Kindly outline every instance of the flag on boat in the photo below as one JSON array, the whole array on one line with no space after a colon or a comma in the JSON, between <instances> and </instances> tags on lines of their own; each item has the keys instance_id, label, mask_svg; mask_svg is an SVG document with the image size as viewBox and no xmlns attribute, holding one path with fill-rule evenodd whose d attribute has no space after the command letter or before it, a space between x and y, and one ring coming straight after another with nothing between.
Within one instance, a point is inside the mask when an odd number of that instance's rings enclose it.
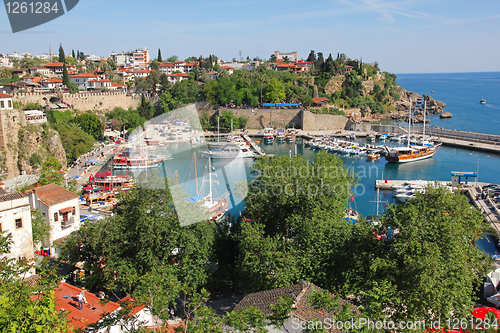
<instances>
[{"instance_id":1,"label":"flag on boat","mask_svg":"<svg viewBox=\"0 0 500 333\"><path fill-rule=\"evenodd\" d=\"M94 176L91 172L91 175L89 176L89 180L90 182L93 178L94 180Z\"/></svg>"},{"instance_id":2,"label":"flag on boat","mask_svg":"<svg viewBox=\"0 0 500 333\"><path fill-rule=\"evenodd\" d=\"M354 201L354 197L352 196L351 195L350 201Z\"/></svg>"},{"instance_id":3,"label":"flag on boat","mask_svg":"<svg viewBox=\"0 0 500 333\"><path fill-rule=\"evenodd\" d=\"M384 208L385 206L385 208L388 207L388 203L389 205L388 200L385 204Z\"/></svg>"}]
</instances>

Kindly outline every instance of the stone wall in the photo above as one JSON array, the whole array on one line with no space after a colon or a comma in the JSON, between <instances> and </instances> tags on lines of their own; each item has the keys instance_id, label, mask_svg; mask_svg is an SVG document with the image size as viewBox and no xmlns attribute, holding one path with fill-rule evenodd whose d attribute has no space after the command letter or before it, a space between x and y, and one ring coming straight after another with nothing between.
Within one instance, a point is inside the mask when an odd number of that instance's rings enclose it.
<instances>
[{"instance_id":1,"label":"stone wall","mask_svg":"<svg viewBox=\"0 0 500 333\"><path fill-rule=\"evenodd\" d=\"M332 131L344 129L348 121L348 118L342 115L315 114L314 114L309 111L302 111L303 117L302 129L307 131L320 130L332 130Z\"/></svg>"},{"instance_id":2,"label":"stone wall","mask_svg":"<svg viewBox=\"0 0 500 333\"><path fill-rule=\"evenodd\" d=\"M73 94L62 94L62 101L71 105L75 109L83 111L89 110L104 111L110 111L116 107L121 107L125 109L131 108L136 108L140 103L140 98L129 96L124 92L97 92L95 93L89 92ZM13 99L14 102L21 102L22 104L26 104L30 102L37 103L42 105L47 104L51 97L61 97L61 95L56 93L45 93L36 92L32 93L15 93Z\"/></svg>"},{"instance_id":3,"label":"stone wall","mask_svg":"<svg viewBox=\"0 0 500 333\"><path fill-rule=\"evenodd\" d=\"M309 111L298 109L269 109L247 108L243 109L237 108L220 109L220 111L228 110L238 117L244 116L248 118L248 128L257 129L261 129L265 127L290 127L295 126L295 128L312 131L313 130L337 130L344 129L348 120L345 116L339 115L314 114ZM211 119L215 119L219 111L214 110L209 112Z\"/></svg>"},{"instance_id":4,"label":"stone wall","mask_svg":"<svg viewBox=\"0 0 500 333\"><path fill-rule=\"evenodd\" d=\"M17 162L18 160L18 153L19 149L18 144L18 135L20 128L26 125L26 123L24 111L16 109L11 110L2 110L0 113L0 148L4 153L0 158L0 173L8 173L8 178L18 176L20 173Z\"/></svg>"}]
</instances>

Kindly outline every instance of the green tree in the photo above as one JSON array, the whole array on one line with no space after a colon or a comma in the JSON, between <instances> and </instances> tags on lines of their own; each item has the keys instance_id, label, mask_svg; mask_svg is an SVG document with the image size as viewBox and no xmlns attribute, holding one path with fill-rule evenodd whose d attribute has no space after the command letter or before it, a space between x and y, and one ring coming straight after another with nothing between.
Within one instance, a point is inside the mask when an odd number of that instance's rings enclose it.
<instances>
[{"instance_id":1,"label":"green tree","mask_svg":"<svg viewBox=\"0 0 500 333\"><path fill-rule=\"evenodd\" d=\"M162 113L166 113L175 109L177 104L177 102L173 99L171 94L170 91L166 90L160 97L160 102Z\"/></svg>"},{"instance_id":2,"label":"green tree","mask_svg":"<svg viewBox=\"0 0 500 333\"><path fill-rule=\"evenodd\" d=\"M53 333L70 331L70 327L67 323L64 313L57 311L55 301L53 289L58 285L59 279L55 271L47 269L47 263L43 262L40 266L39 278L35 284L24 283L24 279L32 267L32 264L22 260L12 259L7 259L12 245L11 235L5 235L5 232L0 235L0 293L1 297L0 306L0 331L5 332L18 332L22 333L35 332L46 332Z\"/></svg>"},{"instance_id":3,"label":"green tree","mask_svg":"<svg viewBox=\"0 0 500 333\"><path fill-rule=\"evenodd\" d=\"M280 102L286 99L285 88L283 83L276 78L272 78L267 82L266 87L266 92L264 98L267 102L272 103L282 103Z\"/></svg>"},{"instance_id":4,"label":"green tree","mask_svg":"<svg viewBox=\"0 0 500 333\"><path fill-rule=\"evenodd\" d=\"M314 50L311 50L309 55L308 56L307 61L310 62L315 62L316 60L316 55Z\"/></svg>"},{"instance_id":5,"label":"green tree","mask_svg":"<svg viewBox=\"0 0 500 333\"><path fill-rule=\"evenodd\" d=\"M162 58L161 51L162 50L158 49L158 53L157 60L159 63L163 62Z\"/></svg>"},{"instance_id":6,"label":"green tree","mask_svg":"<svg viewBox=\"0 0 500 333\"><path fill-rule=\"evenodd\" d=\"M81 115L76 116L73 120L84 132L90 135L97 141L101 141L104 139L103 130L103 124L96 115L90 113L86 113Z\"/></svg>"},{"instance_id":7,"label":"green tree","mask_svg":"<svg viewBox=\"0 0 500 333\"><path fill-rule=\"evenodd\" d=\"M208 280L211 264L214 232L210 224L203 222L181 227L179 220L173 209L174 204L170 190L137 188L123 195L119 205L120 209L113 218L102 221L98 224L84 226L73 236L71 236L63 253L64 257L71 262L85 261L88 274L94 286L102 286L107 283L120 284L128 291L133 291L142 286L149 287L144 282L146 278L156 279L158 275L171 275L176 278L165 278L164 292L168 292L168 281L178 281L186 285L192 290L199 290ZM200 209L199 203L188 203L186 194L186 209L194 212ZM99 261L103 257L107 258L105 268Z\"/></svg>"},{"instance_id":8,"label":"green tree","mask_svg":"<svg viewBox=\"0 0 500 333\"><path fill-rule=\"evenodd\" d=\"M324 57L322 52L318 52L317 55L317 59L315 63L315 69L321 71L323 70L324 62Z\"/></svg>"},{"instance_id":9,"label":"green tree","mask_svg":"<svg viewBox=\"0 0 500 333\"><path fill-rule=\"evenodd\" d=\"M74 48L72 51L72 57L76 59L75 54Z\"/></svg>"},{"instance_id":10,"label":"green tree","mask_svg":"<svg viewBox=\"0 0 500 333\"><path fill-rule=\"evenodd\" d=\"M355 267L351 261L345 262L349 256L356 257L351 253L346 253L346 244L363 234L355 235L354 230L359 229L371 235L361 224L356 229L344 219L348 195L354 179L347 172L345 167L337 157L324 153L317 154L312 162L302 156L282 156L272 159L264 159L254 163L253 168L257 173L256 179L246 185L248 192L245 201L246 206L245 215L251 222L245 221L241 223L241 232L239 238L239 270L247 288L260 290L293 284L298 280L305 279L322 286L336 286L345 284L347 268Z\"/></svg>"},{"instance_id":11,"label":"green tree","mask_svg":"<svg viewBox=\"0 0 500 333\"><path fill-rule=\"evenodd\" d=\"M111 70L115 71L117 69L117 65L116 64L112 58L108 58L107 61L107 63L111 69Z\"/></svg>"},{"instance_id":12,"label":"green tree","mask_svg":"<svg viewBox=\"0 0 500 333\"><path fill-rule=\"evenodd\" d=\"M67 68L65 62L63 65L63 75L62 80L64 85L69 88L70 84L70 79L69 77Z\"/></svg>"},{"instance_id":13,"label":"green tree","mask_svg":"<svg viewBox=\"0 0 500 333\"><path fill-rule=\"evenodd\" d=\"M62 44L60 44L59 51L59 62L63 63L64 64L66 63L64 50L63 49Z\"/></svg>"},{"instance_id":14,"label":"green tree","mask_svg":"<svg viewBox=\"0 0 500 333\"><path fill-rule=\"evenodd\" d=\"M155 111L153 105L148 100L147 102L144 94L142 94L141 103L138 108L139 117L140 116L148 120L152 118L154 115Z\"/></svg>"},{"instance_id":15,"label":"green tree","mask_svg":"<svg viewBox=\"0 0 500 333\"><path fill-rule=\"evenodd\" d=\"M396 295L401 304L395 317L413 320L434 317L442 321L451 317L466 318L474 305L475 288L481 283L483 278L491 268L491 262L472 242L487 229L481 213L471 207L466 197L458 193L450 193L446 188L436 185L429 185L425 190L425 194L417 194L416 198L400 205L390 207L385 214L384 225L390 226L400 232L387 243L387 248L373 261L372 270L383 272L383 277L377 280L381 283L385 280L396 288Z\"/></svg>"},{"instance_id":16,"label":"green tree","mask_svg":"<svg viewBox=\"0 0 500 333\"><path fill-rule=\"evenodd\" d=\"M31 210L32 222L32 226L33 242L34 248L38 248L37 245L43 243L45 239L49 237L50 233L50 226L45 218L40 211L36 210Z\"/></svg>"},{"instance_id":17,"label":"green tree","mask_svg":"<svg viewBox=\"0 0 500 333\"><path fill-rule=\"evenodd\" d=\"M269 62L277 62L277 59L275 54L272 54L269 59Z\"/></svg>"},{"instance_id":18,"label":"green tree","mask_svg":"<svg viewBox=\"0 0 500 333\"><path fill-rule=\"evenodd\" d=\"M150 68L153 70L158 70L159 68L159 63L155 60L153 60L150 64Z\"/></svg>"},{"instance_id":19,"label":"green tree","mask_svg":"<svg viewBox=\"0 0 500 333\"><path fill-rule=\"evenodd\" d=\"M165 60L170 63L174 63L178 60L178 56L174 55L170 57Z\"/></svg>"}]
</instances>

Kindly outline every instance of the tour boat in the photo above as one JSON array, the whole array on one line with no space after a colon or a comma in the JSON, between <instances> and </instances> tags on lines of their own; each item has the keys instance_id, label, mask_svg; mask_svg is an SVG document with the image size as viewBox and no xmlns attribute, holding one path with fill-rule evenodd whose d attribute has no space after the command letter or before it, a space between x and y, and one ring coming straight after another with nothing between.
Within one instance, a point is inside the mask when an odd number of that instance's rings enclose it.
<instances>
[{"instance_id":1,"label":"tour boat","mask_svg":"<svg viewBox=\"0 0 500 333\"><path fill-rule=\"evenodd\" d=\"M277 130L276 139L279 142L284 142L285 140L285 130L281 128Z\"/></svg>"},{"instance_id":2,"label":"tour boat","mask_svg":"<svg viewBox=\"0 0 500 333\"><path fill-rule=\"evenodd\" d=\"M111 192L105 192L99 191L101 192L92 192L85 194L86 205L92 208L111 208L115 206L118 202L115 193Z\"/></svg>"},{"instance_id":3,"label":"tour boat","mask_svg":"<svg viewBox=\"0 0 500 333\"><path fill-rule=\"evenodd\" d=\"M296 134L294 130L288 130L286 134L285 138L287 142L292 143L296 141Z\"/></svg>"},{"instance_id":4,"label":"tour boat","mask_svg":"<svg viewBox=\"0 0 500 333\"><path fill-rule=\"evenodd\" d=\"M387 133L383 133L379 138L380 141L384 141L388 138L388 134Z\"/></svg>"},{"instance_id":5,"label":"tour boat","mask_svg":"<svg viewBox=\"0 0 500 333\"><path fill-rule=\"evenodd\" d=\"M388 162L393 163L404 163L416 161L421 160L432 157L435 153L437 149L440 145L430 146L422 145L424 146L410 146L409 139L406 147L389 147L385 146L386 153L385 158ZM411 133L411 98L410 103L408 133ZM424 102L424 115L426 111L426 105ZM425 130L425 121L424 123L424 132Z\"/></svg>"},{"instance_id":6,"label":"tour boat","mask_svg":"<svg viewBox=\"0 0 500 333\"><path fill-rule=\"evenodd\" d=\"M226 159L247 158L254 158L255 154L252 152L248 146L241 146L237 144L230 143L219 149L214 149L201 152L206 157L216 158L221 159Z\"/></svg>"},{"instance_id":7,"label":"tour boat","mask_svg":"<svg viewBox=\"0 0 500 333\"><path fill-rule=\"evenodd\" d=\"M113 162L113 169L141 169L152 168L160 166L164 161L168 159L172 159L172 157L168 154L163 155L155 153L149 152L149 150L146 146L145 148L133 149L128 149L114 155Z\"/></svg>"},{"instance_id":8,"label":"tour boat","mask_svg":"<svg viewBox=\"0 0 500 333\"><path fill-rule=\"evenodd\" d=\"M373 142L375 139L375 135L373 134L368 134L366 138L368 142Z\"/></svg>"},{"instance_id":9,"label":"tour boat","mask_svg":"<svg viewBox=\"0 0 500 333\"><path fill-rule=\"evenodd\" d=\"M274 130L271 128L265 128L263 132L264 134L264 142L269 142L269 143L274 141Z\"/></svg>"},{"instance_id":10,"label":"tour boat","mask_svg":"<svg viewBox=\"0 0 500 333\"><path fill-rule=\"evenodd\" d=\"M126 175L113 175L111 170L107 172L97 172L95 176L90 179L94 187L99 187L105 190L128 190L135 187L135 183L134 179L130 176Z\"/></svg>"},{"instance_id":11,"label":"tour boat","mask_svg":"<svg viewBox=\"0 0 500 333\"><path fill-rule=\"evenodd\" d=\"M486 104L486 100L485 99L481 99L480 102L480 104Z\"/></svg>"}]
</instances>

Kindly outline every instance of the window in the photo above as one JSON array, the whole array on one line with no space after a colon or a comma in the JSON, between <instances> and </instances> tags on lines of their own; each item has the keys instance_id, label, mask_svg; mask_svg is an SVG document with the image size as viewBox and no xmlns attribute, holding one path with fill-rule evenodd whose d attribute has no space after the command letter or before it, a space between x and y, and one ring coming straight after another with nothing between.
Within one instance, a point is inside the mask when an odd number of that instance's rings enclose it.
<instances>
[{"instance_id":1,"label":"window","mask_svg":"<svg viewBox=\"0 0 500 333\"><path fill-rule=\"evenodd\" d=\"M56 213L58 212L54 213L54 221L57 222L58 220L58 213Z\"/></svg>"},{"instance_id":2,"label":"window","mask_svg":"<svg viewBox=\"0 0 500 333\"><path fill-rule=\"evenodd\" d=\"M0 221L0 232L2 232L3 231L2 224Z\"/></svg>"},{"instance_id":3,"label":"window","mask_svg":"<svg viewBox=\"0 0 500 333\"><path fill-rule=\"evenodd\" d=\"M8 102L8 106L9 108L12 107L12 102L10 99Z\"/></svg>"},{"instance_id":4,"label":"window","mask_svg":"<svg viewBox=\"0 0 500 333\"><path fill-rule=\"evenodd\" d=\"M5 101L0 101L0 108L4 108L5 107L4 102Z\"/></svg>"},{"instance_id":5,"label":"window","mask_svg":"<svg viewBox=\"0 0 500 333\"><path fill-rule=\"evenodd\" d=\"M23 227L22 224L22 218L18 218L20 219L15 219L16 230L17 229L19 229Z\"/></svg>"},{"instance_id":6,"label":"window","mask_svg":"<svg viewBox=\"0 0 500 333\"><path fill-rule=\"evenodd\" d=\"M73 207L72 215L76 215L76 209L77 208Z\"/></svg>"}]
</instances>

